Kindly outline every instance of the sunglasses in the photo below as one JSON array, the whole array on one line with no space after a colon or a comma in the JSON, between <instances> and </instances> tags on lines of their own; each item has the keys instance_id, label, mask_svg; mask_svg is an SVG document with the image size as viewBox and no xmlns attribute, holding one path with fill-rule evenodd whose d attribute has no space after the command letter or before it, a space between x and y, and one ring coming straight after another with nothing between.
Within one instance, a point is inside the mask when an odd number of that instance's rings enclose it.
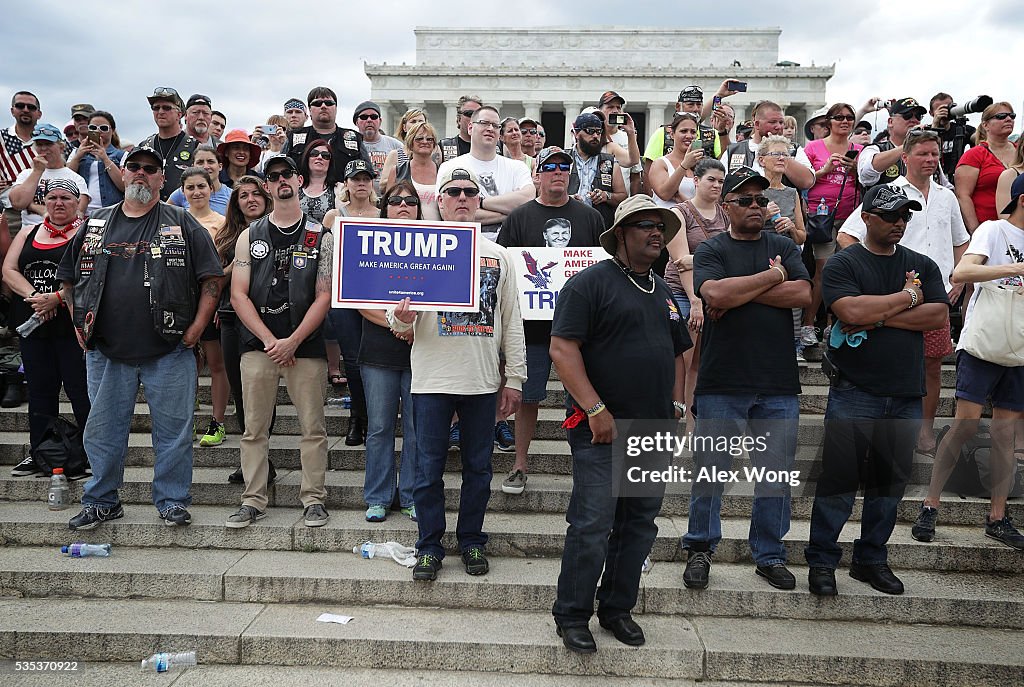
<instances>
[{"instance_id":1,"label":"sunglasses","mask_svg":"<svg viewBox=\"0 0 1024 687\"><path fill-rule=\"evenodd\" d=\"M470 121L472 124L485 127L491 129L496 130L500 130L501 126L499 123L481 120Z\"/></svg>"},{"instance_id":2,"label":"sunglasses","mask_svg":"<svg viewBox=\"0 0 1024 687\"><path fill-rule=\"evenodd\" d=\"M14 108L18 110L27 110L30 112L34 112L39 109L37 105L28 103L18 102L13 105Z\"/></svg>"},{"instance_id":3,"label":"sunglasses","mask_svg":"<svg viewBox=\"0 0 1024 687\"><path fill-rule=\"evenodd\" d=\"M419 136L414 138L414 142L422 142L433 143L437 140L433 137L429 137Z\"/></svg>"},{"instance_id":4,"label":"sunglasses","mask_svg":"<svg viewBox=\"0 0 1024 687\"><path fill-rule=\"evenodd\" d=\"M174 88L168 87L158 87L154 89L153 96L166 97L180 97L178 93Z\"/></svg>"},{"instance_id":5,"label":"sunglasses","mask_svg":"<svg viewBox=\"0 0 1024 687\"><path fill-rule=\"evenodd\" d=\"M444 189L442 192L452 198L456 198L464 193L468 199L475 197L480 193L479 189L471 187L453 187Z\"/></svg>"},{"instance_id":6,"label":"sunglasses","mask_svg":"<svg viewBox=\"0 0 1024 687\"><path fill-rule=\"evenodd\" d=\"M477 110L463 110L459 112L461 113L460 114L465 117L470 118L475 114Z\"/></svg>"},{"instance_id":7,"label":"sunglasses","mask_svg":"<svg viewBox=\"0 0 1024 687\"><path fill-rule=\"evenodd\" d=\"M622 227L632 227L640 229L648 233L659 232L664 233L666 229L666 224L663 222L656 222L649 220L638 221L640 222L623 223Z\"/></svg>"},{"instance_id":8,"label":"sunglasses","mask_svg":"<svg viewBox=\"0 0 1024 687\"><path fill-rule=\"evenodd\" d=\"M408 206L415 207L420 205L420 200L418 196L401 196L395 195L388 198L387 204L393 206L398 206L404 203Z\"/></svg>"},{"instance_id":9,"label":"sunglasses","mask_svg":"<svg viewBox=\"0 0 1024 687\"><path fill-rule=\"evenodd\" d=\"M571 171L571 164L562 162L548 162L540 165L540 172L552 172L556 171L567 172Z\"/></svg>"},{"instance_id":10,"label":"sunglasses","mask_svg":"<svg viewBox=\"0 0 1024 687\"><path fill-rule=\"evenodd\" d=\"M856 117L852 115L834 115L829 118L833 121L848 121L852 122L856 120Z\"/></svg>"},{"instance_id":11,"label":"sunglasses","mask_svg":"<svg viewBox=\"0 0 1024 687\"><path fill-rule=\"evenodd\" d=\"M93 132L98 131L106 133L110 131L111 127L108 125L94 125L90 124L88 127L88 130Z\"/></svg>"},{"instance_id":12,"label":"sunglasses","mask_svg":"<svg viewBox=\"0 0 1024 687\"><path fill-rule=\"evenodd\" d=\"M310 107L331 107L336 105L336 101L331 99L318 99L311 101L308 103Z\"/></svg>"},{"instance_id":13,"label":"sunglasses","mask_svg":"<svg viewBox=\"0 0 1024 687\"><path fill-rule=\"evenodd\" d=\"M164 103L165 104L152 104L151 108L153 112L162 111L166 112L178 109L176 106Z\"/></svg>"},{"instance_id":14,"label":"sunglasses","mask_svg":"<svg viewBox=\"0 0 1024 687\"><path fill-rule=\"evenodd\" d=\"M941 139L936 132L932 130L920 128L910 130L907 134L907 138L924 138L937 141Z\"/></svg>"},{"instance_id":15,"label":"sunglasses","mask_svg":"<svg viewBox=\"0 0 1024 687\"><path fill-rule=\"evenodd\" d=\"M916 120L920 121L920 116L915 112L910 112L906 113L900 113L900 117L907 121Z\"/></svg>"},{"instance_id":16,"label":"sunglasses","mask_svg":"<svg viewBox=\"0 0 1024 687\"><path fill-rule=\"evenodd\" d=\"M361 114L356 117L362 121L371 120L375 121L380 119L380 115L373 113L369 114Z\"/></svg>"},{"instance_id":17,"label":"sunglasses","mask_svg":"<svg viewBox=\"0 0 1024 687\"><path fill-rule=\"evenodd\" d=\"M742 207L749 207L755 202L760 208L766 208L770 201L769 198L763 195L757 195L755 196L741 196L734 199L721 201L724 203L734 203Z\"/></svg>"},{"instance_id":18,"label":"sunglasses","mask_svg":"<svg viewBox=\"0 0 1024 687\"><path fill-rule=\"evenodd\" d=\"M1002 121L1008 118L1011 120L1016 120L1016 114L1011 112L1000 112L992 115L989 119L994 119Z\"/></svg>"},{"instance_id":19,"label":"sunglasses","mask_svg":"<svg viewBox=\"0 0 1024 687\"><path fill-rule=\"evenodd\" d=\"M523 128L520 130L523 136L530 135L536 135L540 132L535 128Z\"/></svg>"},{"instance_id":20,"label":"sunglasses","mask_svg":"<svg viewBox=\"0 0 1024 687\"><path fill-rule=\"evenodd\" d=\"M908 210L900 212L892 211L880 213L876 213L876 215L888 224L894 224L901 220L902 220L906 223L910 221L912 217L912 211Z\"/></svg>"},{"instance_id":21,"label":"sunglasses","mask_svg":"<svg viewBox=\"0 0 1024 687\"><path fill-rule=\"evenodd\" d=\"M580 133L584 133L592 136L601 135L603 132L603 127L590 127L579 130Z\"/></svg>"},{"instance_id":22,"label":"sunglasses","mask_svg":"<svg viewBox=\"0 0 1024 687\"><path fill-rule=\"evenodd\" d=\"M278 172L270 172L265 176L269 182L276 182L283 178L286 179L292 179L296 174L295 170L288 169Z\"/></svg>"},{"instance_id":23,"label":"sunglasses","mask_svg":"<svg viewBox=\"0 0 1024 687\"><path fill-rule=\"evenodd\" d=\"M152 175L161 171L161 167L153 164L143 164L135 162L129 162L125 164L125 169L130 172L137 172L141 170L143 171L148 175Z\"/></svg>"},{"instance_id":24,"label":"sunglasses","mask_svg":"<svg viewBox=\"0 0 1024 687\"><path fill-rule=\"evenodd\" d=\"M332 160L332 153L328 150L315 150L309 153L309 159L317 158L317 157L321 158L325 160Z\"/></svg>"}]
</instances>

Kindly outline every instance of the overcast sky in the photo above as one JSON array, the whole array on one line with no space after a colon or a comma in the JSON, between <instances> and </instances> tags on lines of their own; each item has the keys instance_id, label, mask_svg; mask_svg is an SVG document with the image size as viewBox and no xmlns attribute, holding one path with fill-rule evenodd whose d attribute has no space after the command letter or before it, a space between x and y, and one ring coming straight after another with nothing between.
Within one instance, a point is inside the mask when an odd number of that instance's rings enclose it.
<instances>
[{"instance_id":1,"label":"overcast sky","mask_svg":"<svg viewBox=\"0 0 1024 687\"><path fill-rule=\"evenodd\" d=\"M828 84L827 99L860 105L869 97L915 97L923 103L938 90L949 91L959 103L982 93L1010 102L1021 112L1024 86L1015 69L1024 44L1024 3L1019 0L907 3L862 0L858 2L688 3L684 13L678 3L629 3L595 0L585 3L516 4L415 0L319 4L252 1L244 3L182 0L172 3L113 2L72 5L54 0L38 0L32 3L10 3L4 8L5 25L24 28L4 35L5 66L0 71L0 88L6 96L24 88L40 95L46 120L62 127L69 119L70 104L85 101L115 114L122 137L136 142L155 130L145 97L157 86L174 86L185 99L193 92L208 94L233 125L251 126L279 109L287 97L304 97L311 85L329 84L340 94L339 121L350 121L351 107L369 96L370 84L362 63L415 63L414 27L451 25L461 19L467 26L582 26L677 27L781 26L779 59L818 65L835 64L835 75Z\"/></svg>"}]
</instances>

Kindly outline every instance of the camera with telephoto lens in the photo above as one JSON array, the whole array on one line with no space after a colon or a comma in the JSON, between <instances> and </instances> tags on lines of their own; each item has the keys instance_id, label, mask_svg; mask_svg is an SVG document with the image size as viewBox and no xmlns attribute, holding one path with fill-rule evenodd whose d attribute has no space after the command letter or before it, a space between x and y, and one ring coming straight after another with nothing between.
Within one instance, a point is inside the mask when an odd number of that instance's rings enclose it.
<instances>
[{"instance_id":1,"label":"camera with telephoto lens","mask_svg":"<svg viewBox=\"0 0 1024 687\"><path fill-rule=\"evenodd\" d=\"M954 103L950 105L949 112L949 118L954 119L967 116L968 114L981 112L993 103L993 98L986 95L981 95L961 105Z\"/></svg>"}]
</instances>

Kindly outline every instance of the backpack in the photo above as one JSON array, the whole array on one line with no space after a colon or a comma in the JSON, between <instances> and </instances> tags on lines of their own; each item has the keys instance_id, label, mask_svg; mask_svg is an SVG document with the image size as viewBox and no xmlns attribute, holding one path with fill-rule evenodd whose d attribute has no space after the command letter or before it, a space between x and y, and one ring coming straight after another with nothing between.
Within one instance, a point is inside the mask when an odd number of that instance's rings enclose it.
<instances>
[{"instance_id":1,"label":"backpack","mask_svg":"<svg viewBox=\"0 0 1024 687\"><path fill-rule=\"evenodd\" d=\"M65 475L71 476L84 474L89 465L83 442L82 431L73 423L59 416L51 417L40 441L30 452L34 460L47 476L51 476L54 468L63 468Z\"/></svg>"},{"instance_id":2,"label":"backpack","mask_svg":"<svg viewBox=\"0 0 1024 687\"><path fill-rule=\"evenodd\" d=\"M974 435L963 446L944 489L956 493L962 497L969 496L987 498L991 498L991 436L986 426L982 425ZM1020 465L1015 463L1013 481L1009 494L1012 497L1024 495L1024 484ZM937 443L941 443L945 435L950 429L950 425L945 425L937 435Z\"/></svg>"}]
</instances>

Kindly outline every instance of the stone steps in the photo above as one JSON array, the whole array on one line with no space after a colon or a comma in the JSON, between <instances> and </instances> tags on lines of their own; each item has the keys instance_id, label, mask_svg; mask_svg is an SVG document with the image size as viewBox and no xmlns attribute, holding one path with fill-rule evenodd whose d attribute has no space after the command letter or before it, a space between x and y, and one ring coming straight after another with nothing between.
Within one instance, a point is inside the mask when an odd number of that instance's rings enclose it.
<instances>
[{"instance_id":1,"label":"stone steps","mask_svg":"<svg viewBox=\"0 0 1024 687\"><path fill-rule=\"evenodd\" d=\"M916 626L910 634L907 626L876 623L656 615L640 615L648 640L642 648L625 647L600 628L594 632L601 650L590 656L569 655L560 644L549 612L368 606L360 603L276 604L154 600L21 599L0 601L0 649L6 656L75 656L82 660L131 661L162 647L195 648L204 664L353 666L453 672L469 666L481 672L762 681L873 685L925 685L963 683L981 686L1015 684L1024 665L1024 657L1008 648L1020 643L1021 632L1004 629ZM322 611L352 616L355 620L345 625L315 622Z\"/></svg>"}]
</instances>

